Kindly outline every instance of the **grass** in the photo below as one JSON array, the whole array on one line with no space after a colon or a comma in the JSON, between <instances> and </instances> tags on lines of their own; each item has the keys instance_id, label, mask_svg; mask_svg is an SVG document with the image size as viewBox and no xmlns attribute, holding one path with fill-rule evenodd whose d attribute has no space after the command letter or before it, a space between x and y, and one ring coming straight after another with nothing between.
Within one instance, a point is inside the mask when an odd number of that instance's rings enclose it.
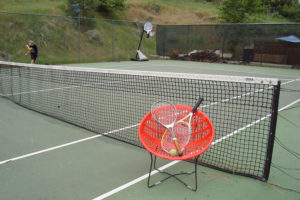
<instances>
[{"instance_id":1,"label":"grass","mask_svg":"<svg viewBox=\"0 0 300 200\"><path fill-rule=\"evenodd\" d=\"M276 13L272 14L270 13L264 14L266 13L259 13L255 15L256 21L259 22L277 23L291 22L286 18L285 18L280 15Z\"/></svg>"},{"instance_id":2,"label":"grass","mask_svg":"<svg viewBox=\"0 0 300 200\"><path fill-rule=\"evenodd\" d=\"M160 24L188 24L211 23L217 23L218 21L217 17L218 13L218 10L215 4L202 1L191 1L183 0L179 1L173 0L174 1L166 0L147 0L128 0L129 9L125 15L127 19L140 20L144 21L149 20L155 23Z\"/></svg>"},{"instance_id":3,"label":"grass","mask_svg":"<svg viewBox=\"0 0 300 200\"><path fill-rule=\"evenodd\" d=\"M47 14L60 15L64 15L64 13L62 9L61 8L65 5L67 1L65 0L1 0L0 3L0 10L5 11L15 12L28 13Z\"/></svg>"}]
</instances>

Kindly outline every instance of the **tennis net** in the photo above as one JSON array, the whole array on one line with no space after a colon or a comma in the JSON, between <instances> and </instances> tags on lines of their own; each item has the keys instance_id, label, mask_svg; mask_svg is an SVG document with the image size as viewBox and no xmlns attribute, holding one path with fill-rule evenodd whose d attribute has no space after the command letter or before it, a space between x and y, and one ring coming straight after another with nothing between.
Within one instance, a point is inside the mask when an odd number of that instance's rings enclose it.
<instances>
[{"instance_id":1,"label":"tennis net","mask_svg":"<svg viewBox=\"0 0 300 200\"><path fill-rule=\"evenodd\" d=\"M210 148L199 158L200 164L228 172L251 177L266 181L268 179L275 133L280 86L280 81L274 79L212 75L119 70L42 65L25 64L0 61L0 89L1 95L24 107L73 124L103 135L138 146L142 147L138 137L138 129L140 121L150 110L152 104L158 100L167 100L173 103L193 106L199 97L205 98L199 108L211 119L215 129L215 139Z\"/></svg>"}]
</instances>

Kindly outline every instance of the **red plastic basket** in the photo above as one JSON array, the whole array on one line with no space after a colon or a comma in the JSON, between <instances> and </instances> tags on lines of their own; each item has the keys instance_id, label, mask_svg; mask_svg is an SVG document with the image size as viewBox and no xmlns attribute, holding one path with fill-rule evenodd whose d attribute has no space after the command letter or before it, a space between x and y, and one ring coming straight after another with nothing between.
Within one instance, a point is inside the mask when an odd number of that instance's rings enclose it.
<instances>
[{"instance_id":1,"label":"red plastic basket","mask_svg":"<svg viewBox=\"0 0 300 200\"><path fill-rule=\"evenodd\" d=\"M151 116L151 112L148 113L142 120L140 124L139 131L139 137L141 142L146 149L151 153L156 156L164 159L175 160L185 160L193 158L201 154L208 149L212 142L214 138L214 130L213 125L209 118L201 111L197 110L192 117L192 124L191 122L192 131L189 143L186 146L183 152L183 156L172 156L168 153L163 150L161 146L161 139L165 131L165 128L156 122ZM182 118L186 116L192 109L192 107L184 105L175 105L179 115L178 118Z\"/></svg>"}]
</instances>

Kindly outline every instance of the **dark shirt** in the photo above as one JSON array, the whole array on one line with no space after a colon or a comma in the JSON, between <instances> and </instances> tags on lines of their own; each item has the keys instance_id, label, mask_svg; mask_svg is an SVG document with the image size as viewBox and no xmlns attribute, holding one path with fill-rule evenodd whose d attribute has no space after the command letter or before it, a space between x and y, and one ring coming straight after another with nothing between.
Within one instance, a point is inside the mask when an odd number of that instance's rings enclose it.
<instances>
[{"instance_id":1,"label":"dark shirt","mask_svg":"<svg viewBox=\"0 0 300 200\"><path fill-rule=\"evenodd\" d=\"M33 49L30 51L30 53L31 55L37 57L38 53L38 49L36 45L35 44L28 46Z\"/></svg>"}]
</instances>

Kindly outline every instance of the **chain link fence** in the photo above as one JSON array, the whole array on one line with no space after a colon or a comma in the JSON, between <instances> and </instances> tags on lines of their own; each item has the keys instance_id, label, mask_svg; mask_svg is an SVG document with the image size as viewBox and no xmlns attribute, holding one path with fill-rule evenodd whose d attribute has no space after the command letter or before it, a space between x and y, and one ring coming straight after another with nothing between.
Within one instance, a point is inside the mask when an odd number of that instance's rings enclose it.
<instances>
[{"instance_id":1,"label":"chain link fence","mask_svg":"<svg viewBox=\"0 0 300 200\"><path fill-rule=\"evenodd\" d=\"M31 40L35 41L39 49L39 56L37 62L43 64L47 63L52 64L129 60L135 56L142 29L142 23L123 20L107 20L103 19L48 15L5 12L0 12L0 60L4 60L18 62L30 62L30 58L25 56L27 50L25 45ZM300 43L283 42L275 39L284 36L294 35L300 39L300 23L275 23L273 24L216 24L194 25L158 25L153 27L156 31L156 36L143 40L142 51L147 55L157 55L177 59L214 62L244 62L284 64L295 66L300 66Z\"/></svg>"},{"instance_id":2,"label":"chain link fence","mask_svg":"<svg viewBox=\"0 0 300 200\"><path fill-rule=\"evenodd\" d=\"M47 63L51 64L66 63L93 62L121 60L130 60L130 58L135 57L142 29L142 24L138 22L119 20L107 20L92 18L87 18L63 16L32 14L5 12L0 12L0 60L4 60L18 62L30 62L30 57L24 56L27 50L26 45L30 39L37 44L39 52L37 63L43 64ZM154 36L143 41L142 49L145 54L155 54L156 43Z\"/></svg>"},{"instance_id":3,"label":"chain link fence","mask_svg":"<svg viewBox=\"0 0 300 200\"><path fill-rule=\"evenodd\" d=\"M198 59L202 61L208 60L209 61L237 61L250 62L269 63L295 65L300 65L300 43L283 42L276 39L280 37L293 35L300 38L300 23L282 23L278 24L221 24L199 25L157 25L157 53L162 56L170 56L179 59ZM189 54L192 50L196 57Z\"/></svg>"}]
</instances>

